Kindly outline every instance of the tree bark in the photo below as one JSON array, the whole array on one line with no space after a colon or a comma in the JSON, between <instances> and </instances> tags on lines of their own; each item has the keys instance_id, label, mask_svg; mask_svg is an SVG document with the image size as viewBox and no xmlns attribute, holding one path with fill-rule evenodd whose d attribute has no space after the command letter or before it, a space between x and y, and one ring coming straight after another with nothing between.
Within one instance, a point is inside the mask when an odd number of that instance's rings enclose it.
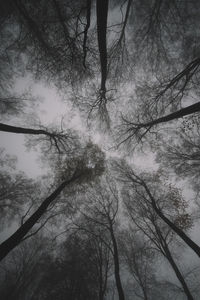
<instances>
[{"instance_id":1,"label":"tree bark","mask_svg":"<svg viewBox=\"0 0 200 300\"><path fill-rule=\"evenodd\" d=\"M159 118L152 121L151 122L134 124L133 122L133 126L138 126L138 128L144 128L151 127L158 124L167 122L184 117L185 116L195 113L200 111L200 102L198 102L194 104L181 109L175 112ZM130 124L131 126L131 123Z\"/></svg>"},{"instance_id":2,"label":"tree bark","mask_svg":"<svg viewBox=\"0 0 200 300\"><path fill-rule=\"evenodd\" d=\"M160 217L173 231L177 233L177 234L196 254L200 257L200 247L194 242L179 228L164 215L161 210L157 208L157 205L155 208L156 213L160 216Z\"/></svg>"},{"instance_id":3,"label":"tree bark","mask_svg":"<svg viewBox=\"0 0 200 300\"><path fill-rule=\"evenodd\" d=\"M171 221L167 218L157 206L155 200L146 184L144 183L143 182L144 188L145 186L146 191L149 196L151 200L152 206L155 211L159 216L173 231L177 233L177 235L193 250L200 258L200 247L194 242L179 228Z\"/></svg>"},{"instance_id":4,"label":"tree bark","mask_svg":"<svg viewBox=\"0 0 200 300\"><path fill-rule=\"evenodd\" d=\"M199 67L200 63L200 57L197 57L197 58L190 62L182 71L169 81L169 82L164 89L160 92L156 98L157 100L162 97L165 93L165 92L171 88L175 85L185 77L184 83L180 89L181 92L183 92L187 85L195 74Z\"/></svg>"},{"instance_id":5,"label":"tree bark","mask_svg":"<svg viewBox=\"0 0 200 300\"><path fill-rule=\"evenodd\" d=\"M98 46L100 55L101 75L101 90L106 93L106 89L107 69L107 43L106 38L107 26L108 6L108 0L97 0L96 4L97 18L97 26Z\"/></svg>"},{"instance_id":6,"label":"tree bark","mask_svg":"<svg viewBox=\"0 0 200 300\"><path fill-rule=\"evenodd\" d=\"M119 297L119 300L125 300L124 292L123 289L121 281L120 274L119 269L120 271L119 262L119 258L117 242L116 241L112 226L111 222L109 219L110 227L110 232L113 246L114 258L114 263L115 277L117 289Z\"/></svg>"},{"instance_id":7,"label":"tree bark","mask_svg":"<svg viewBox=\"0 0 200 300\"><path fill-rule=\"evenodd\" d=\"M25 236L36 223L40 218L46 211L48 207L56 198L62 191L64 188L72 182L74 181L79 177L72 177L72 178L66 181L62 182L58 188L48 197L45 199L39 207L27 220L19 229L0 245L0 261L13 249L20 243Z\"/></svg>"},{"instance_id":8,"label":"tree bark","mask_svg":"<svg viewBox=\"0 0 200 300\"><path fill-rule=\"evenodd\" d=\"M176 275L181 284L186 295L188 300L194 300L193 296L192 296L188 287L180 271L179 270L179 269L174 260L166 243L165 244L164 249L166 256Z\"/></svg>"},{"instance_id":9,"label":"tree bark","mask_svg":"<svg viewBox=\"0 0 200 300\"><path fill-rule=\"evenodd\" d=\"M144 295L144 300L148 300L148 297L146 291L144 287L142 287L143 297Z\"/></svg>"},{"instance_id":10,"label":"tree bark","mask_svg":"<svg viewBox=\"0 0 200 300\"><path fill-rule=\"evenodd\" d=\"M87 21L84 31L83 48L83 65L85 69L86 67L86 63L87 49L87 45L86 47L87 41L88 31L90 27L91 15L91 0L87 0L87 6L86 19Z\"/></svg>"},{"instance_id":11,"label":"tree bark","mask_svg":"<svg viewBox=\"0 0 200 300\"><path fill-rule=\"evenodd\" d=\"M12 133L23 134L41 135L46 135L51 137L54 135L45 130L39 129L26 128L13 126L1 123L0 124L0 131Z\"/></svg>"}]
</instances>

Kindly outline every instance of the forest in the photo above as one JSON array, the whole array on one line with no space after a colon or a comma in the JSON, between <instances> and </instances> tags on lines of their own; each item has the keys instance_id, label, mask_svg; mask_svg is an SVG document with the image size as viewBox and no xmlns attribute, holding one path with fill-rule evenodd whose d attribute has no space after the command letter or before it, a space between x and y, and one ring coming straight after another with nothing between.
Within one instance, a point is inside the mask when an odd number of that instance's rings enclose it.
<instances>
[{"instance_id":1,"label":"forest","mask_svg":"<svg viewBox=\"0 0 200 300\"><path fill-rule=\"evenodd\" d=\"M7 300L184 300L200 300L200 99L200 6L197 0L8 0L0 2L0 231L0 300Z\"/></svg>"}]
</instances>

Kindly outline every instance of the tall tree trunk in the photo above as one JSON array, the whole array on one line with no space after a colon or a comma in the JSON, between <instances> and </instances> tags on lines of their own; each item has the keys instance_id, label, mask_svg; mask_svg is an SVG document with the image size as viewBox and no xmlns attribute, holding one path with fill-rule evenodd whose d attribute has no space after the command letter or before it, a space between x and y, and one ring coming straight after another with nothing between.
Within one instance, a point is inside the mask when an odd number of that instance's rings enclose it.
<instances>
[{"instance_id":1,"label":"tall tree trunk","mask_svg":"<svg viewBox=\"0 0 200 300\"><path fill-rule=\"evenodd\" d=\"M157 205L155 209L156 212L165 223L175 232L176 232L179 237L183 240L184 240L187 245L200 257L200 247L194 242L179 228L164 215L161 210L157 208Z\"/></svg>"},{"instance_id":2,"label":"tall tree trunk","mask_svg":"<svg viewBox=\"0 0 200 300\"><path fill-rule=\"evenodd\" d=\"M102 271L103 273L102 266L102 262L101 249L99 255L100 255L99 270L99 300L103 300L104 299L103 290L103 276Z\"/></svg>"},{"instance_id":3,"label":"tall tree trunk","mask_svg":"<svg viewBox=\"0 0 200 300\"><path fill-rule=\"evenodd\" d=\"M1 123L0 124L0 131L5 132L20 134L24 134L41 135L46 135L51 137L54 135L45 130L39 129L26 128L22 127L18 127Z\"/></svg>"},{"instance_id":4,"label":"tall tree trunk","mask_svg":"<svg viewBox=\"0 0 200 300\"><path fill-rule=\"evenodd\" d=\"M148 298L145 288L144 287L142 288L144 299L144 300L148 300Z\"/></svg>"},{"instance_id":5,"label":"tall tree trunk","mask_svg":"<svg viewBox=\"0 0 200 300\"><path fill-rule=\"evenodd\" d=\"M117 289L119 297L119 300L125 300L124 292L123 289L121 281L120 273L119 258L117 242L116 243L115 235L113 231L113 229L111 221L109 219L110 227L110 232L113 246L114 254L114 263L115 277Z\"/></svg>"},{"instance_id":6,"label":"tall tree trunk","mask_svg":"<svg viewBox=\"0 0 200 300\"><path fill-rule=\"evenodd\" d=\"M100 286L99 293L99 300L104 300L104 295L101 287Z\"/></svg>"},{"instance_id":7,"label":"tall tree trunk","mask_svg":"<svg viewBox=\"0 0 200 300\"><path fill-rule=\"evenodd\" d=\"M135 124L133 123L134 126L138 126L138 128L146 128L151 127L158 124L163 123L164 123L177 119L181 118L188 115L193 114L197 112L200 112L200 102L198 102L194 104L181 109L175 112L159 118L149 122L145 123L141 123ZM131 126L131 123L130 124Z\"/></svg>"},{"instance_id":8,"label":"tall tree trunk","mask_svg":"<svg viewBox=\"0 0 200 300\"><path fill-rule=\"evenodd\" d=\"M27 220L23 225L21 225L19 229L0 245L0 261L13 249L22 241L25 236L36 223L40 218L46 211L48 207L56 198L62 191L65 187L78 178L72 177L71 179L63 182L60 185L49 197L45 199L39 207Z\"/></svg>"},{"instance_id":9,"label":"tall tree trunk","mask_svg":"<svg viewBox=\"0 0 200 300\"><path fill-rule=\"evenodd\" d=\"M193 296L192 296L188 287L179 269L174 260L166 243L165 242L164 249L166 256L176 275L181 284L186 295L188 300L194 300Z\"/></svg>"},{"instance_id":10,"label":"tall tree trunk","mask_svg":"<svg viewBox=\"0 0 200 300\"><path fill-rule=\"evenodd\" d=\"M107 26L108 6L108 0L97 0L96 4L97 18L97 27L98 45L100 57L101 73L101 89L105 94L106 90L107 68L107 43L106 38Z\"/></svg>"},{"instance_id":11,"label":"tall tree trunk","mask_svg":"<svg viewBox=\"0 0 200 300\"><path fill-rule=\"evenodd\" d=\"M180 87L180 92L183 92L188 84L196 73L200 65L200 57L197 57L197 58L190 62L182 71L169 81L169 82L162 91L158 94L156 98L157 100L163 96L167 90L168 90L174 86L176 86L178 82L180 82L185 77L184 82L181 88Z\"/></svg>"},{"instance_id":12,"label":"tall tree trunk","mask_svg":"<svg viewBox=\"0 0 200 300\"><path fill-rule=\"evenodd\" d=\"M157 206L154 198L145 182L142 183L145 189L151 200L152 206L155 211L158 215L173 231L177 233L177 234L200 258L200 247L194 242L179 228L171 221L167 218Z\"/></svg>"},{"instance_id":13,"label":"tall tree trunk","mask_svg":"<svg viewBox=\"0 0 200 300\"><path fill-rule=\"evenodd\" d=\"M86 25L84 31L83 48L83 65L85 69L86 67L86 63L87 49L87 45L86 45L87 43L88 31L90 27L91 17L91 0L87 0L87 4L86 9L87 10L86 15Z\"/></svg>"}]
</instances>

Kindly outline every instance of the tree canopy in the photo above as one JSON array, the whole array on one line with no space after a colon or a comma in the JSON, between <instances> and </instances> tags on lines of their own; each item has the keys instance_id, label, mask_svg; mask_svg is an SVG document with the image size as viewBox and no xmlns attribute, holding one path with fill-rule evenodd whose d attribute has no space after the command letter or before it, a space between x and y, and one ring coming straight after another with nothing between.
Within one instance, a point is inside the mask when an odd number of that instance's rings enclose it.
<instances>
[{"instance_id":1,"label":"tree canopy","mask_svg":"<svg viewBox=\"0 0 200 300\"><path fill-rule=\"evenodd\" d=\"M199 299L200 293L198 282L200 271L199 209L200 111L200 50L199 26L200 9L197 1L153 0L36 0L9 0L0 4L0 133L2 142L0 150L0 222L1 226L0 245L0 298L25 300L44 299L96 299L100 300L113 299L125 300L132 299ZM30 176L21 162L25 156L29 156L27 167L31 170L33 163L37 171L35 176Z\"/></svg>"}]
</instances>

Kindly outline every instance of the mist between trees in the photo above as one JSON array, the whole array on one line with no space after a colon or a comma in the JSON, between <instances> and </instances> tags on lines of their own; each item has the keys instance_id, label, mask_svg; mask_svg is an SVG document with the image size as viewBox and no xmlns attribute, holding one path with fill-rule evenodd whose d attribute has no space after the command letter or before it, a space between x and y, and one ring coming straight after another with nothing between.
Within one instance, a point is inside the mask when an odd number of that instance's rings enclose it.
<instances>
[{"instance_id":1,"label":"mist between trees","mask_svg":"<svg viewBox=\"0 0 200 300\"><path fill-rule=\"evenodd\" d=\"M13 143L12 152L16 152L14 157L7 147L0 149L0 216L1 232L4 237L0 245L0 298L4 300L58 300L130 300L200 299L200 248L199 229L200 207L199 197L200 151L200 73L200 33L199 29L200 9L197 1L137 0L75 0L53 0L49 1L10 0L0 3L0 133L10 139L22 136L26 139L21 151L30 150L36 154L43 174L32 178L22 171L17 163L18 150ZM59 101L68 107L67 114L62 111L56 121L46 117L46 123L39 119L41 114L41 95L36 96L33 89L36 84L54 91L56 96L52 107L46 106L46 112L57 110ZM21 88L17 91L16 84L21 77ZM30 169L33 162L30 152ZM79 124L74 126L75 118Z\"/></svg>"}]
</instances>

